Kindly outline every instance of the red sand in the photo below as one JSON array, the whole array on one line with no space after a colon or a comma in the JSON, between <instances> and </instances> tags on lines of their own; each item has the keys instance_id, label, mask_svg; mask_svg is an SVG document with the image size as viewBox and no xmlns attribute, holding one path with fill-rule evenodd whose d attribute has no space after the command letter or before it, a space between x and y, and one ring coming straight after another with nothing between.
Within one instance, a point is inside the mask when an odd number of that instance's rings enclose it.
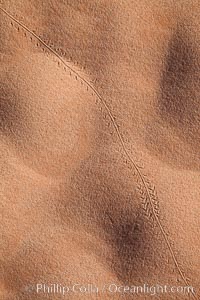
<instances>
[{"instance_id":1,"label":"red sand","mask_svg":"<svg viewBox=\"0 0 200 300\"><path fill-rule=\"evenodd\" d=\"M198 1L147 1L61 1L6 1L0 3L0 58L1 62L0 77L0 168L1 238L1 269L0 300L49 299L63 299L60 294L46 294L26 291L25 286L38 283L72 285L76 283L91 284L100 288L111 283L121 286L144 285L194 286L197 296L190 295L191 299L198 299L200 282L200 207L199 203L200 185L199 179L200 139L199 71L200 59L199 45L200 41L200 7ZM128 292L123 296L119 293L103 292L98 295L90 292L67 294L64 299L153 299L149 294L134 295ZM188 299L188 294L172 293L158 294L153 298L163 300Z\"/></svg>"}]
</instances>

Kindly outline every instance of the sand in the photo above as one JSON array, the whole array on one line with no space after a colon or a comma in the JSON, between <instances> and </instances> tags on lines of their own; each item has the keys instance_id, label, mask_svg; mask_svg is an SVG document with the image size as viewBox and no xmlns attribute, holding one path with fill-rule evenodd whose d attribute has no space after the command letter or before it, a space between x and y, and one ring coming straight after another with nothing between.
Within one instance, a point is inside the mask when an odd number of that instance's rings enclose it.
<instances>
[{"instance_id":1,"label":"sand","mask_svg":"<svg viewBox=\"0 0 200 300\"><path fill-rule=\"evenodd\" d=\"M0 300L62 299L62 286L70 287L64 299L152 299L153 287L158 287L153 299L198 299L200 282L200 262L199 147L200 143L199 72L200 57L199 48L200 36L199 32L200 24L199 5L197 1L175 3L171 1L99 1L14 1L2 0L0 4L0 163L1 243L0 249L1 269ZM134 294L134 286L143 286L143 292ZM194 287L195 293L187 292L183 293L183 287ZM166 286L167 291L160 292L158 285Z\"/></svg>"}]
</instances>

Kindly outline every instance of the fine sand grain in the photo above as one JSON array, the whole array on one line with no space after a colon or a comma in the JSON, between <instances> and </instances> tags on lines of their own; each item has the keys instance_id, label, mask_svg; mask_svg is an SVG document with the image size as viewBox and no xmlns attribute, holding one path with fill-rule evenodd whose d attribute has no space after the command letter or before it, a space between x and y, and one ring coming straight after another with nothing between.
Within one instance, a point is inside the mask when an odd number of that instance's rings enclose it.
<instances>
[{"instance_id":1,"label":"fine sand grain","mask_svg":"<svg viewBox=\"0 0 200 300\"><path fill-rule=\"evenodd\" d=\"M1 0L0 5L0 207L1 214L0 231L0 300L65 299L112 299L173 300L200 299L200 207L199 203L200 187L199 175L200 147L200 74L200 6L198 1L151 1L103 1L75 1ZM78 284L87 289L72 291L63 297L58 291L36 290L37 284L67 286ZM153 297L147 288L146 293L133 294L133 286L145 286L159 285L167 286L167 292L156 292ZM194 294L191 289L187 293L187 286L194 287ZM116 293L112 284L119 287ZM128 287L123 294L123 287Z\"/></svg>"}]
</instances>

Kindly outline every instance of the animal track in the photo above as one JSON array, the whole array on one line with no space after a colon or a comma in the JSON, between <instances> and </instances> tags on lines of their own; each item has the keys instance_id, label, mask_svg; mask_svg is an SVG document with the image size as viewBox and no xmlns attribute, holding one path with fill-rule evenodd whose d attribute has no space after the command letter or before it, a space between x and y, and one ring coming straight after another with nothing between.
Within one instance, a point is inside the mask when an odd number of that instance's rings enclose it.
<instances>
[{"instance_id":1,"label":"animal track","mask_svg":"<svg viewBox=\"0 0 200 300\"><path fill-rule=\"evenodd\" d=\"M109 108L107 104L95 88L91 82L81 75L81 70L76 70L70 65L58 54L56 50L52 49L52 45L49 45L44 41L33 31L19 21L4 9L0 7L0 9L11 21L11 26L17 25L16 29L19 33L21 27L24 31L24 35L26 38L28 34L31 41L36 40L36 46L41 47L43 51L47 50L56 57L58 65L63 67L66 72L68 70L70 76L74 76L74 79L80 81L92 95L96 96L95 103L101 103L106 111L109 118L117 135L120 144L126 157L126 164L130 163L133 169L133 174L136 178L140 195L142 202L144 212L147 217L150 221L156 222L162 234L173 260L179 274L184 282L187 286L189 285L188 280L181 268L178 262L171 245L166 232L161 223L159 216L159 206L158 199L156 193L155 188L150 182L146 176L140 171L141 167L137 165L131 157L128 151L123 138L119 130L119 127L115 120L115 118ZM197 300L197 298L192 292L192 296ZM102 111L102 107L101 105L100 111ZM72 61L72 59L69 60Z\"/></svg>"}]
</instances>

